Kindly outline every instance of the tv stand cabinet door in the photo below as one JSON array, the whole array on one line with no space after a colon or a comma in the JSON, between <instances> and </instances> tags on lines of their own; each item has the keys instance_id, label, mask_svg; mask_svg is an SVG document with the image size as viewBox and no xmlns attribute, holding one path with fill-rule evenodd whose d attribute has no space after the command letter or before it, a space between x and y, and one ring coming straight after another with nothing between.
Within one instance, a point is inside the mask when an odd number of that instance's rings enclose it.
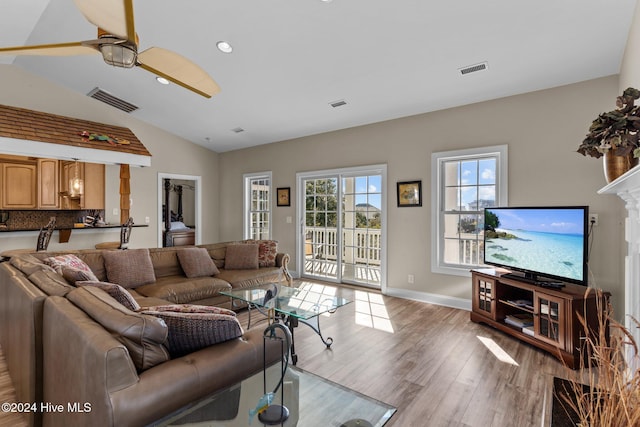
<instances>
[{"instance_id":1,"label":"tv stand cabinet door","mask_svg":"<svg viewBox=\"0 0 640 427\"><path fill-rule=\"evenodd\" d=\"M496 289L497 279L477 273L473 272L472 275L473 290L472 307L472 311L475 313L488 318L492 320L496 320Z\"/></svg>"},{"instance_id":2,"label":"tv stand cabinet door","mask_svg":"<svg viewBox=\"0 0 640 427\"><path fill-rule=\"evenodd\" d=\"M538 292L534 292L534 333L536 338L540 340L558 347L558 348L565 351L565 332L566 312L565 314L566 302L564 299Z\"/></svg>"}]
</instances>

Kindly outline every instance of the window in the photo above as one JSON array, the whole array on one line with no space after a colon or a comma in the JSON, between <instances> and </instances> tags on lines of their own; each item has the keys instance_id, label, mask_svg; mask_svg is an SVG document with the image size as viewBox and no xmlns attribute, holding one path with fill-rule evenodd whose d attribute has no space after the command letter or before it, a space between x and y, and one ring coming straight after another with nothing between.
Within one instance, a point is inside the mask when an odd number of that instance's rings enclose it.
<instances>
[{"instance_id":1,"label":"window","mask_svg":"<svg viewBox=\"0 0 640 427\"><path fill-rule=\"evenodd\" d=\"M270 239L271 233L271 172L265 172L254 174L244 174L244 211L245 215L244 222L244 239Z\"/></svg>"},{"instance_id":2,"label":"window","mask_svg":"<svg viewBox=\"0 0 640 427\"><path fill-rule=\"evenodd\" d=\"M432 271L438 273L468 275L470 268L482 265L483 257L484 208L507 204L507 145L436 153L432 153L432 206L434 210L432 217Z\"/></svg>"}]
</instances>

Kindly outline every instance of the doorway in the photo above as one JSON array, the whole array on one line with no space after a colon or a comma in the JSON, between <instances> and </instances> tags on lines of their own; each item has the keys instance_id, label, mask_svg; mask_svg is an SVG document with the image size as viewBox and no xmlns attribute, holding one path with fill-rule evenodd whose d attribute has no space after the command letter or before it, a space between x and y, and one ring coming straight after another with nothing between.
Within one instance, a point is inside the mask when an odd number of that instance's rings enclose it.
<instances>
[{"instance_id":1,"label":"doorway","mask_svg":"<svg viewBox=\"0 0 640 427\"><path fill-rule=\"evenodd\" d=\"M181 193L180 198L182 202L180 212L180 218L171 218L174 214L170 214L169 221L175 219L174 223L182 223L177 225L193 230L194 236L194 244L201 244L201 177L189 175L162 173L158 173L158 205L157 216L158 220L157 241L157 246L161 247L165 246L165 239L164 239L166 215L163 215L165 202L165 180L170 180L172 187L169 199L169 211L178 212L178 186Z\"/></svg>"},{"instance_id":2,"label":"doorway","mask_svg":"<svg viewBox=\"0 0 640 427\"><path fill-rule=\"evenodd\" d=\"M386 288L386 221L386 165L373 166L314 172L297 174L298 198L301 202L298 211L298 221L297 267L302 276L340 283L347 283L381 289Z\"/></svg>"}]
</instances>

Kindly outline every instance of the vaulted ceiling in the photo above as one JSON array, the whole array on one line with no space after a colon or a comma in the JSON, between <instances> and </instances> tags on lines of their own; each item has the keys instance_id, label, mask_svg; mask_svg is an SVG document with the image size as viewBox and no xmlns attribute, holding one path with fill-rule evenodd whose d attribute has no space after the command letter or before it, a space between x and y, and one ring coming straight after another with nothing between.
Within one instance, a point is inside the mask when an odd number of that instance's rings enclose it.
<instances>
[{"instance_id":1,"label":"vaulted ceiling","mask_svg":"<svg viewBox=\"0 0 640 427\"><path fill-rule=\"evenodd\" d=\"M71 57L0 57L0 63L12 64L85 95L97 87L138 107L131 115L212 150L222 152L416 114L568 84L618 73L637 0L549 0L535 1L489 0L482 1L386 0L137 0L134 4L136 28L142 50L155 45L178 52L204 68L219 84L222 92L208 100L176 85L158 85L153 75L141 69L121 69L106 65L100 55ZM4 0L0 5L0 46L69 42L96 38L96 28L85 20L72 0ZM228 41L235 50L227 55L216 49L217 41ZM463 74L460 69L484 63L485 70ZM343 106L331 107L335 101L345 101Z\"/></svg>"}]
</instances>

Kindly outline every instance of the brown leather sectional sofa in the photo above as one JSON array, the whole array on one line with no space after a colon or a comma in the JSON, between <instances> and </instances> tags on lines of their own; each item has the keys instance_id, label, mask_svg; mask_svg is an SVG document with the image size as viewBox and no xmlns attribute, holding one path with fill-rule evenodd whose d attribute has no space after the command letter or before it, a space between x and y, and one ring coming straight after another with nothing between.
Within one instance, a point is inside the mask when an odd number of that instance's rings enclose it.
<instances>
[{"instance_id":1,"label":"brown leather sectional sofa","mask_svg":"<svg viewBox=\"0 0 640 427\"><path fill-rule=\"evenodd\" d=\"M39 409L48 404L64 406L62 412L34 411L26 414L30 426L133 426L146 425L208 394L226 387L262 369L264 341L261 328L246 331L242 337L206 347L183 356L169 359L144 370L137 369L132 358L151 355L153 351L162 351L162 344L152 343L154 331L148 332L147 341L142 329L149 331L148 322L138 316L131 320L133 314L100 289L88 287L76 288L40 261L57 253L18 254L0 264L0 341L19 402L32 403ZM212 305L230 307L229 299L218 294L219 290L272 282L292 282L287 270L288 254L277 253L276 266L247 270L227 270L224 263L226 248L230 242L199 246L207 249L221 273L211 277L188 278L181 269L177 256L178 247L149 249L156 281L128 291L142 307L172 303ZM100 250L70 251L88 264L99 280L106 281L107 277ZM125 346L122 338L113 333L113 323L120 330L141 330L142 344L137 351ZM267 362L272 363L280 357L280 344L267 342ZM104 325L105 321L112 324L108 330Z\"/></svg>"}]
</instances>

